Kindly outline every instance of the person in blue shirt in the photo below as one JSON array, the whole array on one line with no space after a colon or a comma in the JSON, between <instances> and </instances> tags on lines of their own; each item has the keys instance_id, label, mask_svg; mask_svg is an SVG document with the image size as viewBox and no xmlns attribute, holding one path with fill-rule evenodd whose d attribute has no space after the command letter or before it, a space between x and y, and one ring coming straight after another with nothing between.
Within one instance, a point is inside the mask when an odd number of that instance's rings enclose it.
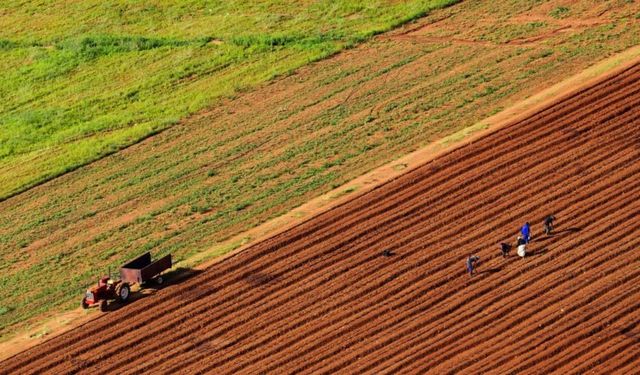
<instances>
[{"instance_id":1,"label":"person in blue shirt","mask_svg":"<svg viewBox=\"0 0 640 375\"><path fill-rule=\"evenodd\" d=\"M474 255L470 255L467 259L466 261L466 265L467 271L471 277L472 275L473 277L473 272L478 263L480 259L479 257Z\"/></svg>"},{"instance_id":2,"label":"person in blue shirt","mask_svg":"<svg viewBox=\"0 0 640 375\"><path fill-rule=\"evenodd\" d=\"M530 235L530 226L529 222L526 222L522 227L521 229L521 233L523 238L525 242L525 244L528 244L529 243L531 238Z\"/></svg>"}]
</instances>

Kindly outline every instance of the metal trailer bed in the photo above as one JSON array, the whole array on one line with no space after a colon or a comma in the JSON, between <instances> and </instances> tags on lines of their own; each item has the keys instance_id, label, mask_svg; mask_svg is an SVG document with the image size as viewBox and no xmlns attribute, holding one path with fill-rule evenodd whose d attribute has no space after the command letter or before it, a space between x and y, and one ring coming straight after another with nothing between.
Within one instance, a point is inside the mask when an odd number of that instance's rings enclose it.
<instances>
[{"instance_id":1,"label":"metal trailer bed","mask_svg":"<svg viewBox=\"0 0 640 375\"><path fill-rule=\"evenodd\" d=\"M172 262L171 255L168 255L152 262L150 251L121 266L120 271L120 276L123 281L130 283L135 283L142 284L153 279L160 285L163 281L163 280L160 274L172 266Z\"/></svg>"}]
</instances>

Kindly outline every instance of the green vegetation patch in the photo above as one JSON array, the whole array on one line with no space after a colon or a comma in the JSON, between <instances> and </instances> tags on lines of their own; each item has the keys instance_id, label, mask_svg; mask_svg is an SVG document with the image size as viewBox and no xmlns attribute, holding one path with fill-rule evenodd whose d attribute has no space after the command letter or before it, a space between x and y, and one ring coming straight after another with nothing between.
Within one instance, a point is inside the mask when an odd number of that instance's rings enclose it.
<instances>
[{"instance_id":1,"label":"green vegetation patch","mask_svg":"<svg viewBox=\"0 0 640 375\"><path fill-rule=\"evenodd\" d=\"M558 19L567 17L569 15L570 11L568 7L560 6L555 8L550 12L550 16L551 16Z\"/></svg>"},{"instance_id":2,"label":"green vegetation patch","mask_svg":"<svg viewBox=\"0 0 640 375\"><path fill-rule=\"evenodd\" d=\"M275 77L288 73L305 64L328 56L374 35L421 16L433 9L456 3L456 0L417 0L405 2L348 0L303 2L291 1L167 1L121 2L89 0L80 2L62 1L56 3L29 1L20 4L4 3L0 8L0 124L0 200L148 137L215 103Z\"/></svg>"}]
</instances>

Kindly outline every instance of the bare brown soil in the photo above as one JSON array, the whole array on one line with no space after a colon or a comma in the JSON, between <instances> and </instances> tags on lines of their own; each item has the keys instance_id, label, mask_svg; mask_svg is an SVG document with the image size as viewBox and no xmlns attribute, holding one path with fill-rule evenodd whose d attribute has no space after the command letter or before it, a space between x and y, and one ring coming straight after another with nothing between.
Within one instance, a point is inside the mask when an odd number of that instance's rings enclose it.
<instances>
[{"instance_id":1,"label":"bare brown soil","mask_svg":"<svg viewBox=\"0 0 640 375\"><path fill-rule=\"evenodd\" d=\"M141 373L260 373L293 372L442 373L607 373L633 371L639 359L637 311L640 307L640 263L637 256L640 233L640 136L640 65L557 103L536 114L445 155L389 183L215 265L181 285L175 285L0 363L0 373ZM497 243L512 240L525 219L534 225L533 255L525 259L500 257ZM558 217L555 236L542 236L540 220L550 212ZM483 259L475 277L464 273L464 258L473 252ZM392 250L392 257L381 256L382 250Z\"/></svg>"}]
</instances>

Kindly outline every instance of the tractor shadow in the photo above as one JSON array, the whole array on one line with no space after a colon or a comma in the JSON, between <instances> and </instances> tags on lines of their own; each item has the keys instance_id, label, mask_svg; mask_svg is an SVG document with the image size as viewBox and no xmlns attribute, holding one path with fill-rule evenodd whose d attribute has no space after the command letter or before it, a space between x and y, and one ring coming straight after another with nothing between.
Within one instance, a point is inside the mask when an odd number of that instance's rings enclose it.
<instances>
[{"instance_id":1,"label":"tractor shadow","mask_svg":"<svg viewBox=\"0 0 640 375\"><path fill-rule=\"evenodd\" d=\"M183 267L179 267L168 271L162 274L163 279L163 283L160 285L152 281L147 282L140 285L135 285L127 302L123 303L116 301L110 301L103 312L111 312L119 310L121 308L151 296L158 292L158 291L167 287L180 284L202 273L204 271Z\"/></svg>"},{"instance_id":2,"label":"tractor shadow","mask_svg":"<svg viewBox=\"0 0 640 375\"><path fill-rule=\"evenodd\" d=\"M204 272L203 270L199 270L191 268L183 267L178 267L175 269L169 270L163 274L165 281L162 286L163 287L171 285L179 284L188 280Z\"/></svg>"}]
</instances>

